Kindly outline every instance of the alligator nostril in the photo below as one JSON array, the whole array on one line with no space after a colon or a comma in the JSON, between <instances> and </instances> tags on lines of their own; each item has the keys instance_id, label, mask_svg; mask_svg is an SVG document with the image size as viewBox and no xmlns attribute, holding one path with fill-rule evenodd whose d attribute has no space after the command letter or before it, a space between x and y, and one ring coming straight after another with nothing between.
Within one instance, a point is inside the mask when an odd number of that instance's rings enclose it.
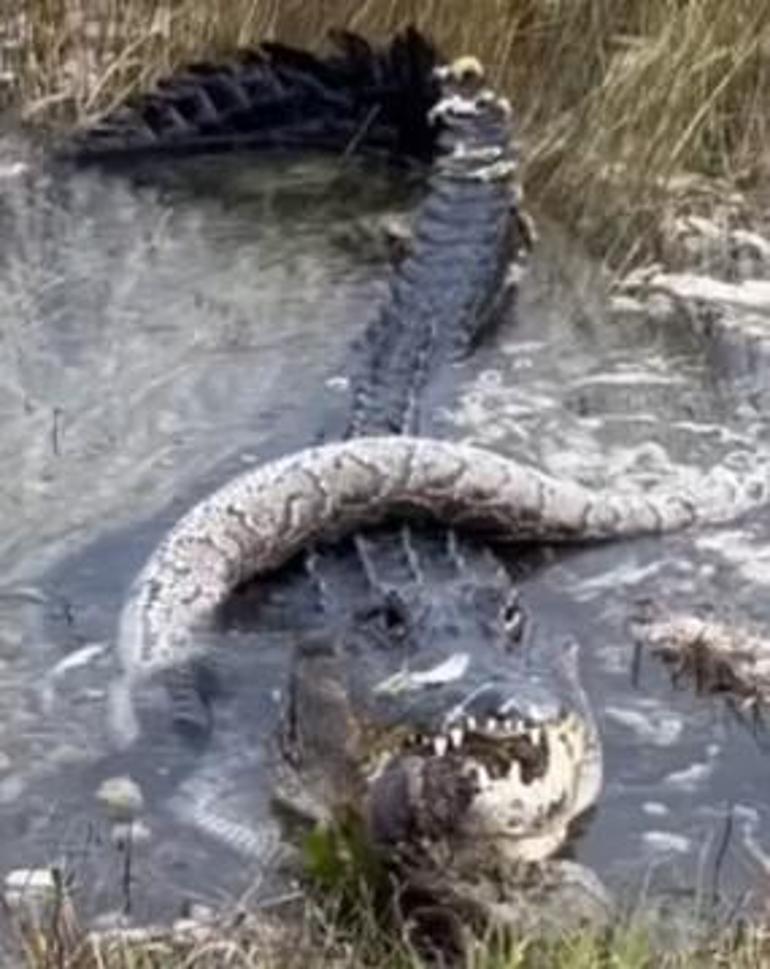
<instances>
[{"instance_id":1,"label":"alligator nostril","mask_svg":"<svg viewBox=\"0 0 770 969\"><path fill-rule=\"evenodd\" d=\"M507 637L512 642L517 642L521 640L524 628L524 615L517 598L504 606L501 615L503 627Z\"/></svg>"},{"instance_id":2,"label":"alligator nostril","mask_svg":"<svg viewBox=\"0 0 770 969\"><path fill-rule=\"evenodd\" d=\"M403 612L392 603L388 603L383 612L383 619L385 626L388 631L402 630L405 626Z\"/></svg>"},{"instance_id":3,"label":"alligator nostril","mask_svg":"<svg viewBox=\"0 0 770 969\"><path fill-rule=\"evenodd\" d=\"M396 592L388 592L382 600L357 612L357 618L362 622L374 623L387 635L394 638L403 638L407 633L409 626L409 614L407 608Z\"/></svg>"}]
</instances>

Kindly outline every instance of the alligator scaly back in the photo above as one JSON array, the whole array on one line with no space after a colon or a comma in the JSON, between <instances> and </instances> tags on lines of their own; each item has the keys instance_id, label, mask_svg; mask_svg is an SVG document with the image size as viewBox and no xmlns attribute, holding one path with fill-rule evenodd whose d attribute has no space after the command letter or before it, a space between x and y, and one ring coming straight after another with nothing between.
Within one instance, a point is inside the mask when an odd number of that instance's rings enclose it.
<instances>
[{"instance_id":1,"label":"alligator scaly back","mask_svg":"<svg viewBox=\"0 0 770 969\"><path fill-rule=\"evenodd\" d=\"M408 28L379 50L357 36L340 30L329 35L336 50L325 58L278 43L264 43L226 65L203 63L189 65L70 139L61 153L80 161L111 161L152 154L207 152L249 147L319 148L340 152L363 148L380 151L396 156L430 160L436 151L437 130L430 120L430 111L441 90L433 72L438 58L432 45L413 28Z\"/></svg>"},{"instance_id":2,"label":"alligator scaly back","mask_svg":"<svg viewBox=\"0 0 770 969\"><path fill-rule=\"evenodd\" d=\"M439 367L466 353L491 326L505 318L514 297L522 263L530 247L528 228L520 214L517 163L509 103L484 86L484 71L476 59L465 57L437 70L443 96L430 113L440 130L440 152L433 166L428 191L416 221L411 254L400 264L391 281L389 294L364 334L363 365L354 376L352 410L347 436L381 433L414 433L419 431L425 386Z\"/></svg>"},{"instance_id":3,"label":"alligator scaly back","mask_svg":"<svg viewBox=\"0 0 770 969\"><path fill-rule=\"evenodd\" d=\"M211 627L218 608L239 584L279 567L300 550L321 539L335 537L393 516L427 515L444 524L477 531L499 542L586 542L673 530L696 524L720 523L767 502L770 484L766 467L743 479L725 471L713 472L691 488L647 493L595 491L558 479L483 449L424 438L380 436L312 448L254 469L232 480L185 515L156 550L136 580L124 608L119 627L119 652L128 687L154 674L195 658L200 642L198 634ZM120 737L131 740L136 729L127 706L121 704L116 725Z\"/></svg>"}]
</instances>

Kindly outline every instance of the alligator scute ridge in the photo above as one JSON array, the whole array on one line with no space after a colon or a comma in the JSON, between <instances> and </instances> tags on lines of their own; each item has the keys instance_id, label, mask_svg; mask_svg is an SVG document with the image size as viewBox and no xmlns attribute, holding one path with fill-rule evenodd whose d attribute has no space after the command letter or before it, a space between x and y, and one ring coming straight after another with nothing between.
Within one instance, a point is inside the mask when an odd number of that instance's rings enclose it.
<instances>
[{"instance_id":1,"label":"alligator scute ridge","mask_svg":"<svg viewBox=\"0 0 770 969\"><path fill-rule=\"evenodd\" d=\"M310 448L241 474L189 511L166 536L135 581L121 615L118 640L120 658L130 685L195 656L196 636L213 621L216 611L239 584L274 570L306 546L383 521L395 508L400 516L411 512L429 515L444 524L471 528L496 541L556 543L608 540L727 521L767 502L770 484L766 469L741 478L719 468L688 490L681 487L645 493L592 490L570 481L561 480L487 450L453 442L403 436L376 436ZM118 735L133 737L129 725L118 723ZM290 496L292 511L286 514L285 503Z\"/></svg>"},{"instance_id":2,"label":"alligator scute ridge","mask_svg":"<svg viewBox=\"0 0 770 969\"><path fill-rule=\"evenodd\" d=\"M430 161L436 153L438 131L429 114L439 97L440 85L433 72L439 61L434 47L411 26L396 34L388 45L378 50L348 31L329 31L332 53L322 56L276 42L265 42L225 64L203 62L186 66L159 82L153 90L138 95L65 141L58 154L78 162L119 162L147 156L222 151L245 148L294 147L345 151L366 149L383 152L398 160Z\"/></svg>"}]
</instances>

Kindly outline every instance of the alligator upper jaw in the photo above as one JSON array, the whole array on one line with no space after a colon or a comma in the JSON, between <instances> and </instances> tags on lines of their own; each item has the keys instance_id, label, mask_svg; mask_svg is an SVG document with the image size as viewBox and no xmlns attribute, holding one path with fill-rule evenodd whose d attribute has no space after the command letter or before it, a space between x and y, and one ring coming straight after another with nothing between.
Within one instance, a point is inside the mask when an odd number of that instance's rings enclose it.
<instances>
[{"instance_id":1,"label":"alligator upper jaw","mask_svg":"<svg viewBox=\"0 0 770 969\"><path fill-rule=\"evenodd\" d=\"M375 839L385 842L448 842L459 852L464 844L493 841L508 860L535 861L550 857L564 844L571 822L595 801L602 780L598 742L592 725L573 712L535 725L523 721L491 719L480 725L471 717L454 723L446 732L409 739L398 752L383 756L369 777L368 814Z\"/></svg>"}]
</instances>

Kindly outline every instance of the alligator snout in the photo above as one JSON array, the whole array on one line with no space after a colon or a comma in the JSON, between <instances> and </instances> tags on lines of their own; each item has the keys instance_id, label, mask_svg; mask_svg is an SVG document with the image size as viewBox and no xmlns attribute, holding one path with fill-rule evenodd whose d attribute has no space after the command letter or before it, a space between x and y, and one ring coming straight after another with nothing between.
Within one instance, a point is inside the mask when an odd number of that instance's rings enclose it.
<instances>
[{"instance_id":1,"label":"alligator snout","mask_svg":"<svg viewBox=\"0 0 770 969\"><path fill-rule=\"evenodd\" d=\"M510 857L531 860L547 856L564 839L566 828L580 810L581 766L590 738L587 726L577 714L559 708L553 717L533 721L510 715L498 704L495 712L483 717L463 712L436 734L411 734L401 741L400 749L389 754L370 775L365 811L375 841L388 844L417 845L424 849L440 844L461 847L472 836L500 842L500 850ZM495 694L486 690L487 702Z\"/></svg>"}]
</instances>

